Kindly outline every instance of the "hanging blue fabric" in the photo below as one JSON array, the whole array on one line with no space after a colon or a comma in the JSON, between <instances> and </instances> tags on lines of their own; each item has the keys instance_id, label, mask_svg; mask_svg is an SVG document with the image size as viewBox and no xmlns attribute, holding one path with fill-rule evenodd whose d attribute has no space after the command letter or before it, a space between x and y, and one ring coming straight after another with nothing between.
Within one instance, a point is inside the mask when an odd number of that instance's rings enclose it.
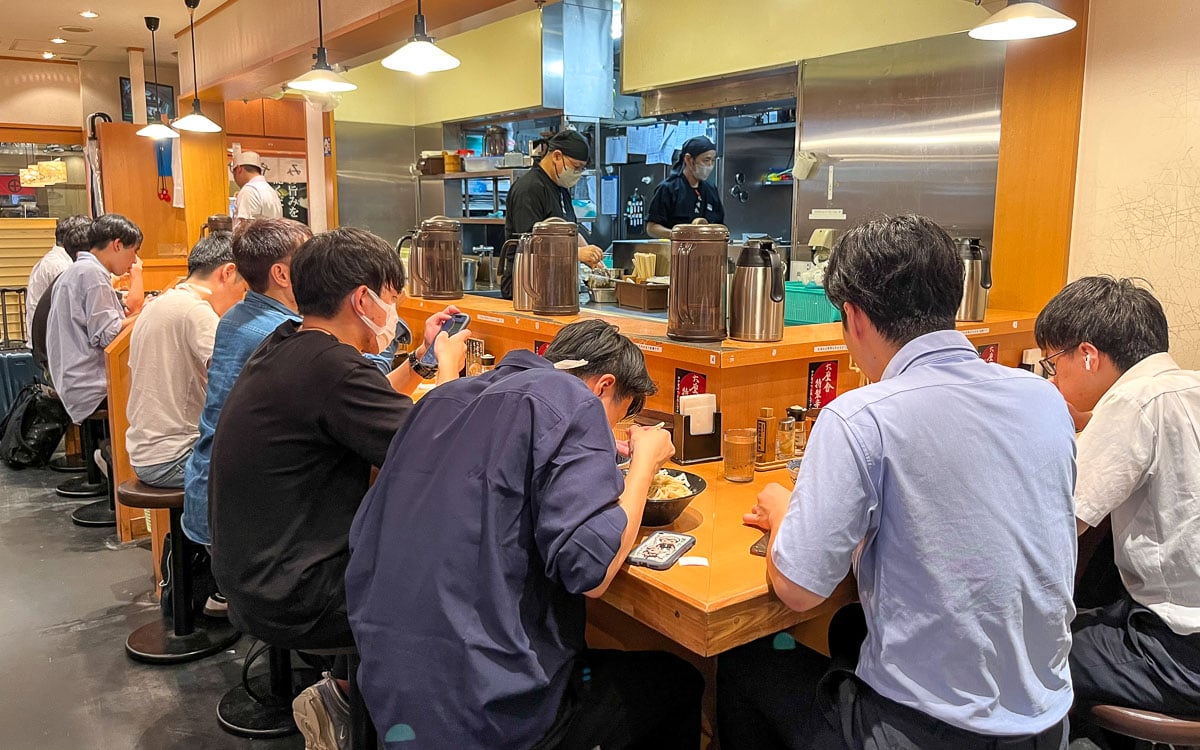
<instances>
[{"instance_id":1,"label":"hanging blue fabric","mask_svg":"<svg viewBox=\"0 0 1200 750\"><path fill-rule=\"evenodd\" d=\"M172 141L169 139L162 139L155 142L156 148L157 172L157 177L172 177L172 153L171 151Z\"/></svg>"}]
</instances>

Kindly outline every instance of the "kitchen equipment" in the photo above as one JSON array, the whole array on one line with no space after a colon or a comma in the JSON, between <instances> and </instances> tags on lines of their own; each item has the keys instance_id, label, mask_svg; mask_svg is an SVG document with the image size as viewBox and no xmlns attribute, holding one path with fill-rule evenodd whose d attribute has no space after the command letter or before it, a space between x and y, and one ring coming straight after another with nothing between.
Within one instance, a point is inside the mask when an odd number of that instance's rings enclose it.
<instances>
[{"instance_id":1,"label":"kitchen equipment","mask_svg":"<svg viewBox=\"0 0 1200 750\"><path fill-rule=\"evenodd\" d=\"M531 299L533 313L543 315L574 315L579 313L578 227L573 223L555 217L533 225L525 255L529 270L522 280Z\"/></svg>"},{"instance_id":2,"label":"kitchen equipment","mask_svg":"<svg viewBox=\"0 0 1200 750\"><path fill-rule=\"evenodd\" d=\"M460 221L443 216L438 216L422 221L418 231L401 239L397 246L398 251L407 242L411 244L409 256L409 296L431 299L460 299L463 295L463 278L462 233Z\"/></svg>"},{"instance_id":3,"label":"kitchen equipment","mask_svg":"<svg viewBox=\"0 0 1200 750\"><path fill-rule=\"evenodd\" d=\"M991 260L991 249L982 246L979 238L957 238L955 241L958 248L960 260L964 268L964 283L963 296L956 314L956 321L975 322L984 320L987 306L989 291L992 285Z\"/></svg>"},{"instance_id":4,"label":"kitchen equipment","mask_svg":"<svg viewBox=\"0 0 1200 750\"><path fill-rule=\"evenodd\" d=\"M495 125L491 125L486 128L484 138L484 156L504 156L508 149L507 129L501 126Z\"/></svg>"},{"instance_id":5,"label":"kitchen equipment","mask_svg":"<svg viewBox=\"0 0 1200 750\"><path fill-rule=\"evenodd\" d=\"M477 245L472 247L472 253L478 258L480 265L478 271L476 283L479 287L482 281L486 280L488 289L496 289L498 278L496 268L496 259L493 246L487 245Z\"/></svg>"},{"instance_id":6,"label":"kitchen equipment","mask_svg":"<svg viewBox=\"0 0 1200 750\"><path fill-rule=\"evenodd\" d=\"M830 302L823 287L800 281L789 281L784 284L785 297L784 314L784 325L795 325L836 322L841 320L840 311Z\"/></svg>"},{"instance_id":7,"label":"kitchen equipment","mask_svg":"<svg viewBox=\"0 0 1200 750\"><path fill-rule=\"evenodd\" d=\"M687 224L674 227L671 233L671 271L667 336L676 340L700 342L722 341L726 335L725 311L728 229L720 224L695 225Z\"/></svg>"},{"instance_id":8,"label":"kitchen equipment","mask_svg":"<svg viewBox=\"0 0 1200 750\"><path fill-rule=\"evenodd\" d=\"M784 327L784 278L786 271L782 260L771 240L747 240L735 269L730 296L730 337L738 341L761 342L778 341L782 339Z\"/></svg>"},{"instance_id":9,"label":"kitchen equipment","mask_svg":"<svg viewBox=\"0 0 1200 750\"><path fill-rule=\"evenodd\" d=\"M602 268L591 269L586 283L593 303L616 303L616 292L615 285L621 274L620 269Z\"/></svg>"},{"instance_id":10,"label":"kitchen equipment","mask_svg":"<svg viewBox=\"0 0 1200 750\"><path fill-rule=\"evenodd\" d=\"M232 231L232 217L226 214L214 214L209 216L205 223L201 226L199 237L203 238L210 233L216 231Z\"/></svg>"},{"instance_id":11,"label":"kitchen equipment","mask_svg":"<svg viewBox=\"0 0 1200 750\"><path fill-rule=\"evenodd\" d=\"M479 264L479 258L464 257L462 260L463 265L462 270L462 287L464 292L471 292L475 291Z\"/></svg>"},{"instance_id":12,"label":"kitchen equipment","mask_svg":"<svg viewBox=\"0 0 1200 750\"><path fill-rule=\"evenodd\" d=\"M445 159L443 151L422 151L417 166L418 171L423 175L433 175L445 173Z\"/></svg>"},{"instance_id":13,"label":"kitchen equipment","mask_svg":"<svg viewBox=\"0 0 1200 750\"><path fill-rule=\"evenodd\" d=\"M512 298L514 310L521 312L532 312L532 297L529 293L529 279L530 267L527 256L531 234L522 234L517 237L507 240L502 247L501 252L502 261L508 253L509 246L513 247L512 254L507 256L512 266Z\"/></svg>"},{"instance_id":14,"label":"kitchen equipment","mask_svg":"<svg viewBox=\"0 0 1200 750\"><path fill-rule=\"evenodd\" d=\"M644 311L651 311L668 309L669 285L652 283L638 284L628 280L617 283L615 287L615 299L619 307Z\"/></svg>"}]
</instances>

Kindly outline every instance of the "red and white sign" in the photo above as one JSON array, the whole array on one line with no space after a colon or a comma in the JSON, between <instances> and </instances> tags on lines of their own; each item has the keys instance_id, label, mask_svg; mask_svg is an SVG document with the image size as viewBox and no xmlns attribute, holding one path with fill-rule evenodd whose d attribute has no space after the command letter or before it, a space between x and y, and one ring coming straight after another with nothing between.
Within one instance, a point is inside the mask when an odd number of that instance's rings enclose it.
<instances>
[{"instance_id":1,"label":"red and white sign","mask_svg":"<svg viewBox=\"0 0 1200 750\"><path fill-rule=\"evenodd\" d=\"M677 368L675 374L674 411L678 413L679 409L679 397L687 395L694 395L707 393L707 379L705 375Z\"/></svg>"},{"instance_id":2,"label":"red and white sign","mask_svg":"<svg viewBox=\"0 0 1200 750\"><path fill-rule=\"evenodd\" d=\"M996 363L998 360L998 344L993 343L976 348L980 356L984 361L991 363Z\"/></svg>"},{"instance_id":3,"label":"red and white sign","mask_svg":"<svg viewBox=\"0 0 1200 750\"><path fill-rule=\"evenodd\" d=\"M807 408L812 409L824 408L837 397L838 365L838 360L809 363L808 392L808 401Z\"/></svg>"}]
</instances>

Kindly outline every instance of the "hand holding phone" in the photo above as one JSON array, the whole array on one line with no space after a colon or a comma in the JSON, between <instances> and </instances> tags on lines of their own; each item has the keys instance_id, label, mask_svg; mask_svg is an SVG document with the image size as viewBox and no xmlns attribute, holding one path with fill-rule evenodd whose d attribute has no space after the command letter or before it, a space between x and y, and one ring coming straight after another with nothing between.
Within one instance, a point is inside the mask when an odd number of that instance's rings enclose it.
<instances>
[{"instance_id":1,"label":"hand holding phone","mask_svg":"<svg viewBox=\"0 0 1200 750\"><path fill-rule=\"evenodd\" d=\"M440 337L441 333L446 333L448 337L452 337L457 334L465 328L470 320L470 315L463 313L454 313L447 321L443 323L438 336ZM435 349L436 341L436 336L434 343L429 346L424 354L421 358L421 363L427 366L432 367L436 366L438 362Z\"/></svg>"}]
</instances>

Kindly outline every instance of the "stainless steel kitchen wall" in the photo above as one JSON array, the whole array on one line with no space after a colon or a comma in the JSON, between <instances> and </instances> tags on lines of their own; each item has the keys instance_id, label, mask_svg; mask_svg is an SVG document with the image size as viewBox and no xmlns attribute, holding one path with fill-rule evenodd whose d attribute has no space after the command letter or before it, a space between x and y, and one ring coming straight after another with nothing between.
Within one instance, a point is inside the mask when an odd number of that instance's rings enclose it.
<instances>
[{"instance_id":1,"label":"stainless steel kitchen wall","mask_svg":"<svg viewBox=\"0 0 1200 750\"><path fill-rule=\"evenodd\" d=\"M416 127L359 123L340 120L336 122L338 217L340 226L352 226L370 230L393 244L416 225L416 179L409 170L417 160Z\"/></svg>"},{"instance_id":2,"label":"stainless steel kitchen wall","mask_svg":"<svg viewBox=\"0 0 1200 750\"><path fill-rule=\"evenodd\" d=\"M831 227L841 232L865 218L913 211L933 218L955 236L976 236L991 246L1000 127L1004 45L978 41L959 34L809 60L801 66L801 117L800 150L814 153L819 160L810 177L796 184L793 241L804 245L814 228ZM843 210L846 219L810 218L811 211Z\"/></svg>"}]
</instances>

